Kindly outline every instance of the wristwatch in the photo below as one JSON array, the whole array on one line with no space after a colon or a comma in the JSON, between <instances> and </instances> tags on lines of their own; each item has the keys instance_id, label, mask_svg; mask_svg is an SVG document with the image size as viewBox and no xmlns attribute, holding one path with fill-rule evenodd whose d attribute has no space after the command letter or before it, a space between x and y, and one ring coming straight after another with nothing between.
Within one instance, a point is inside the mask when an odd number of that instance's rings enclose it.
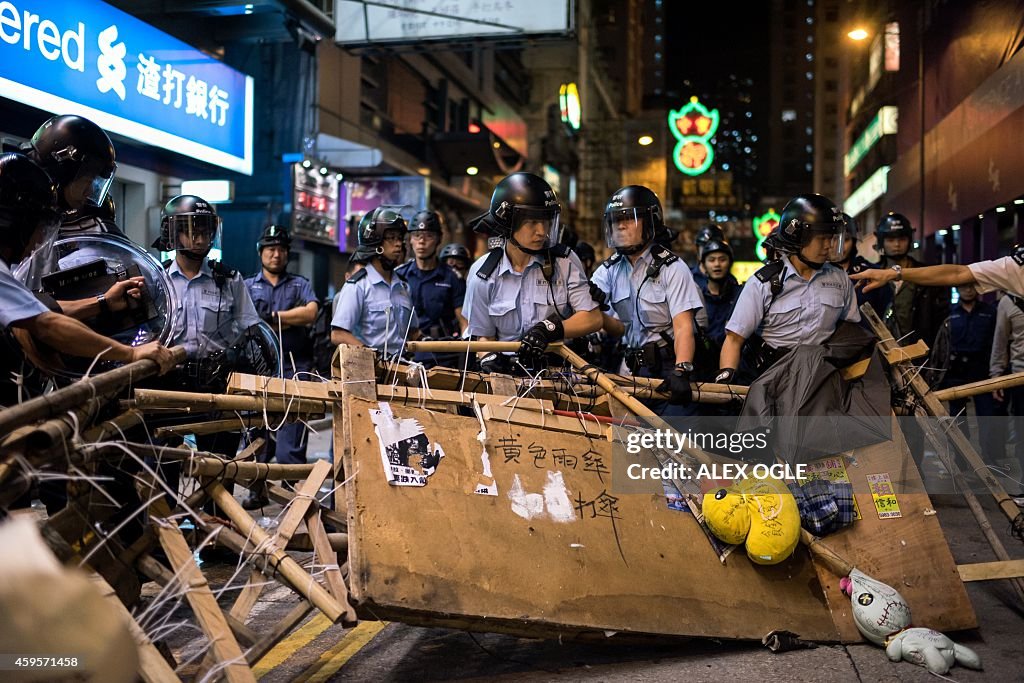
<instances>
[{"instance_id":1,"label":"wristwatch","mask_svg":"<svg viewBox=\"0 0 1024 683\"><path fill-rule=\"evenodd\" d=\"M101 315L108 315L110 312L110 308L104 294L101 294L96 297L97 304L98 303Z\"/></svg>"},{"instance_id":2,"label":"wristwatch","mask_svg":"<svg viewBox=\"0 0 1024 683\"><path fill-rule=\"evenodd\" d=\"M902 281L902 268L899 264L891 266L891 270L893 270L896 274L896 281Z\"/></svg>"},{"instance_id":3,"label":"wristwatch","mask_svg":"<svg viewBox=\"0 0 1024 683\"><path fill-rule=\"evenodd\" d=\"M693 363L688 361L684 361L676 364L675 367L677 369L687 373L692 373L695 367Z\"/></svg>"}]
</instances>

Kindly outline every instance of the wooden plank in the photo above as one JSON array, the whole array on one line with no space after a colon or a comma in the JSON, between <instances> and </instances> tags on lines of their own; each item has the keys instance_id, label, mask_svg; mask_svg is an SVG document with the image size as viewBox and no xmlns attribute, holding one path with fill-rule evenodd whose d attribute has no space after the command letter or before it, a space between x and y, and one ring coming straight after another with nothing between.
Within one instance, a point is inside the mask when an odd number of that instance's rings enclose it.
<instances>
[{"instance_id":1,"label":"wooden plank","mask_svg":"<svg viewBox=\"0 0 1024 683\"><path fill-rule=\"evenodd\" d=\"M1024 577L1024 559L958 565L957 569L963 582L1017 578Z\"/></svg>"},{"instance_id":2,"label":"wooden plank","mask_svg":"<svg viewBox=\"0 0 1024 683\"><path fill-rule=\"evenodd\" d=\"M288 508L273 537L274 544L283 548L298 528L310 507L321 485L331 471L331 464L323 460L318 460L308 478L299 485L296 498ZM264 590L261 572L253 570L247 583L240 592L229 613L234 617L243 621L248 615Z\"/></svg>"},{"instance_id":3,"label":"wooden plank","mask_svg":"<svg viewBox=\"0 0 1024 683\"><path fill-rule=\"evenodd\" d=\"M344 413L342 406L347 404L350 397L356 396L363 399L374 400L377 395L373 350L363 347L353 347L346 345L339 345L336 363L332 369L335 373L333 378L342 382L342 402L333 404L333 416L335 448L335 466L334 479L337 486L335 490L335 510L347 510L350 517L354 512L346 487L340 485L347 476L355 476L356 470L351 458L351 423L348 415Z\"/></svg>"},{"instance_id":4,"label":"wooden plank","mask_svg":"<svg viewBox=\"0 0 1024 683\"><path fill-rule=\"evenodd\" d=\"M195 563L192 553L176 524L157 520L156 533L170 563L186 590L186 596L203 631L211 641L211 650L218 662L226 664L221 671L229 682L242 681L256 681L205 578Z\"/></svg>"},{"instance_id":5,"label":"wooden plank","mask_svg":"<svg viewBox=\"0 0 1024 683\"><path fill-rule=\"evenodd\" d=\"M912 361L927 356L930 350L927 344L923 340L919 340L913 344L889 349L884 352L884 356L887 362L891 365L897 363Z\"/></svg>"},{"instance_id":6,"label":"wooden plank","mask_svg":"<svg viewBox=\"0 0 1024 683\"><path fill-rule=\"evenodd\" d=\"M607 438L607 428L597 423L577 418L558 415L547 414L518 408L514 409L498 405L483 405L481 409L486 420L524 426L539 426L547 430L552 431L587 435L597 438Z\"/></svg>"},{"instance_id":7,"label":"wooden plank","mask_svg":"<svg viewBox=\"0 0 1024 683\"><path fill-rule=\"evenodd\" d=\"M90 577L109 604L114 608L127 625L137 645L139 662L139 676L146 683L180 683L180 680L172 668L152 643L149 638L118 598L112 587L98 575L92 573Z\"/></svg>"},{"instance_id":8,"label":"wooden plank","mask_svg":"<svg viewBox=\"0 0 1024 683\"><path fill-rule=\"evenodd\" d=\"M314 546L315 556L319 564L325 567L324 571L325 581L329 590L344 610L341 619L342 624L346 626L354 626L358 621L357 616L349 601L349 592L342 573L338 555L332 547L317 510L309 510L306 516L306 523Z\"/></svg>"},{"instance_id":9,"label":"wooden plank","mask_svg":"<svg viewBox=\"0 0 1024 683\"><path fill-rule=\"evenodd\" d=\"M668 508L660 481L638 482L637 494L623 494L612 488L611 471L598 475L597 461L616 467L608 441L528 427L500 428L486 439L490 465L499 490L496 497L471 492L482 470L478 420L392 405L396 418L411 417L420 422L429 440L441 443L446 455L425 487L396 487L386 484L379 446L369 414L376 404L352 398L345 406L352 425L353 460L360 473L348 484L353 497L349 522L350 589L359 614L375 614L384 619L446 616L469 628L510 631L522 635L556 632L598 631L758 639L775 628L789 628L810 639L833 641L839 639L808 554L800 552L776 567L754 567L743 553L734 553L723 566L691 515ZM563 477L571 519L557 521L547 513L527 519L516 512L509 495L516 484L539 497L556 473ZM639 462L652 468L658 465L650 455L639 454ZM512 439L520 448L505 451L499 439Z\"/></svg>"},{"instance_id":10,"label":"wooden plank","mask_svg":"<svg viewBox=\"0 0 1024 683\"><path fill-rule=\"evenodd\" d=\"M824 538L822 542L833 552L872 577L897 588L912 607L915 621L944 632L976 627L977 620L968 595L960 578L937 516L925 514L933 505L900 431L897 419L892 419L893 440L854 450L851 457L846 459L846 467L862 517L851 526ZM815 561L819 580L832 611L836 626L845 642L857 642L861 637L854 624L850 610L850 600L839 588L840 576L822 563ZM890 475L902 517L889 519L879 519L866 476L882 473Z\"/></svg>"},{"instance_id":11,"label":"wooden plank","mask_svg":"<svg viewBox=\"0 0 1024 683\"><path fill-rule=\"evenodd\" d=\"M213 500L221 509L224 515L234 523L244 537L246 544L245 554L248 555L258 548L258 554L266 560L288 584L291 588L314 604L320 610L333 621L339 618L342 610L338 602L290 556L284 550L273 543L271 538L252 518L221 484L215 481L209 481L204 486Z\"/></svg>"}]
</instances>

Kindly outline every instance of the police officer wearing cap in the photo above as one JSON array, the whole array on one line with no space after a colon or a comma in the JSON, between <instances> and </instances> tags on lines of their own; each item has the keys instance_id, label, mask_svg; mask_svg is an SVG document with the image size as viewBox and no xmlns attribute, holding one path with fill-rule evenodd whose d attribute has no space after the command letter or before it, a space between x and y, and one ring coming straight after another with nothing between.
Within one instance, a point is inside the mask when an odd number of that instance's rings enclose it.
<instances>
[{"instance_id":1,"label":"police officer wearing cap","mask_svg":"<svg viewBox=\"0 0 1024 683\"><path fill-rule=\"evenodd\" d=\"M949 313L950 291L948 287L934 287L899 281L889 287L892 296L886 322L896 338L903 344L911 344L921 339L931 346L939 329ZM894 269L898 272L924 266L921 262L909 255L912 244L914 230L908 218L900 213L891 212L882 218L876 230L876 246L883 254L879 262L880 269Z\"/></svg>"},{"instance_id":2,"label":"police officer wearing cap","mask_svg":"<svg viewBox=\"0 0 1024 683\"><path fill-rule=\"evenodd\" d=\"M605 235L608 246L617 252L596 269L592 282L614 310L616 318L606 313L603 317L604 328L611 334L621 336L626 346L626 361L631 371L639 376L664 378L670 405L661 414L680 415L688 411L679 408L691 401L690 381L694 371L695 336L694 312L703 305L689 269L679 257L654 241L663 227L662 208L656 193L643 186L632 185L621 188L608 201L604 214Z\"/></svg>"},{"instance_id":3,"label":"police officer wearing cap","mask_svg":"<svg viewBox=\"0 0 1024 683\"><path fill-rule=\"evenodd\" d=\"M365 215L359 223L357 236L358 246L352 260L365 264L364 268L355 273L345 282L336 298L333 315L331 343L371 347L382 357L389 358L402 354L406 340L416 340L419 336L419 324L409 284L396 270L405 258L407 225L400 212L400 207L382 206Z\"/></svg>"},{"instance_id":4,"label":"police officer wearing cap","mask_svg":"<svg viewBox=\"0 0 1024 683\"><path fill-rule=\"evenodd\" d=\"M474 229L502 239L504 246L495 247L473 264L468 275L464 314L468 322L466 334L478 339L521 342L515 358L502 354L483 354L480 365L484 372L509 372L541 365L546 347L550 343L587 335L601 328L601 314L590 293L590 287L579 258L559 242L560 207L553 191L546 181L534 174L521 172L505 177L493 191L488 213L478 218Z\"/></svg>"},{"instance_id":5,"label":"police officer wearing cap","mask_svg":"<svg viewBox=\"0 0 1024 683\"><path fill-rule=\"evenodd\" d=\"M829 262L841 249L845 234L844 220L841 212L829 198L816 194L798 195L788 203L781 214L778 231L768 238L781 258L762 267L745 284L726 327L727 334L721 354L718 382L729 383L734 377L745 341L755 370L759 375L795 346L803 344L820 344L831 336L841 321L859 322L860 316L853 288L846 273Z\"/></svg>"},{"instance_id":6,"label":"police officer wearing cap","mask_svg":"<svg viewBox=\"0 0 1024 683\"><path fill-rule=\"evenodd\" d=\"M702 247L700 253L700 265L705 275L701 289L708 321L706 330L709 337L720 349L726 337L725 326L732 313L741 291L742 287L730 271L734 261L734 254L731 246L726 240L708 240Z\"/></svg>"},{"instance_id":7,"label":"police officer wearing cap","mask_svg":"<svg viewBox=\"0 0 1024 683\"><path fill-rule=\"evenodd\" d=\"M833 261L836 265L851 275L870 269L879 268L858 253L858 231L857 224L854 218L844 212L843 217L846 222L845 235L842 253ZM891 291L887 288L865 292L862 288L856 288L858 308L865 303L869 303L880 317L884 317L886 311L891 302Z\"/></svg>"},{"instance_id":8,"label":"police officer wearing cap","mask_svg":"<svg viewBox=\"0 0 1024 683\"><path fill-rule=\"evenodd\" d=\"M466 286L465 281L447 266L439 262L438 253L442 231L440 220L435 211L423 210L415 214L408 229L409 240L414 258L396 269L396 273L408 282L420 325L421 339L453 339L459 337L466 327L462 312ZM416 353L413 360L423 363L427 367L438 365L457 367L458 354Z\"/></svg>"},{"instance_id":9,"label":"police officer wearing cap","mask_svg":"<svg viewBox=\"0 0 1024 683\"><path fill-rule=\"evenodd\" d=\"M465 280L467 274L472 261L468 250L464 245L456 243L449 243L440 251L439 260L453 270L461 279Z\"/></svg>"},{"instance_id":10,"label":"police officer wearing cap","mask_svg":"<svg viewBox=\"0 0 1024 683\"><path fill-rule=\"evenodd\" d=\"M0 405L13 405L21 399L19 386L14 382L13 373L19 373L23 347L14 341L15 331L25 343L26 353L31 357L35 348L28 338L69 354L88 358L102 354L105 359L127 362L148 358L156 361L164 372L173 366L173 358L168 350L157 342L131 347L95 333L79 321L51 310L11 274L10 267L19 263L39 246L55 239L59 224L59 213L54 184L45 172L32 160L21 154L0 155L0 303L0 329L4 330L4 349L0 356L5 367L0 372Z\"/></svg>"}]
</instances>

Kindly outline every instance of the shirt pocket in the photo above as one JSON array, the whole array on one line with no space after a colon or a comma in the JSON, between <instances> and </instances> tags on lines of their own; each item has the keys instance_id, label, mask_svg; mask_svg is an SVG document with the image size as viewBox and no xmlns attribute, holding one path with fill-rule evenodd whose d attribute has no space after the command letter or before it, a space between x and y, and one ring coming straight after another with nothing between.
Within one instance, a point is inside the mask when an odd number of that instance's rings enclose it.
<instances>
[{"instance_id":1,"label":"shirt pocket","mask_svg":"<svg viewBox=\"0 0 1024 683\"><path fill-rule=\"evenodd\" d=\"M799 324L800 318L805 305L801 297L795 296L780 300L778 300L772 303L762 326L773 328Z\"/></svg>"},{"instance_id":2,"label":"shirt pocket","mask_svg":"<svg viewBox=\"0 0 1024 683\"><path fill-rule=\"evenodd\" d=\"M233 313L233 298L225 296L219 296L215 299L204 299L199 302L200 344L205 337L221 345L228 346L232 344L239 338L241 331Z\"/></svg>"},{"instance_id":3,"label":"shirt pocket","mask_svg":"<svg viewBox=\"0 0 1024 683\"><path fill-rule=\"evenodd\" d=\"M645 327L652 330L660 330L671 324L667 303L667 293L663 284L653 281L648 281L638 293L637 301L633 303L639 310L640 320Z\"/></svg>"},{"instance_id":4,"label":"shirt pocket","mask_svg":"<svg viewBox=\"0 0 1024 683\"><path fill-rule=\"evenodd\" d=\"M499 339L519 338L520 317L516 299L503 299L499 298L488 302L487 311L495 327Z\"/></svg>"}]
</instances>

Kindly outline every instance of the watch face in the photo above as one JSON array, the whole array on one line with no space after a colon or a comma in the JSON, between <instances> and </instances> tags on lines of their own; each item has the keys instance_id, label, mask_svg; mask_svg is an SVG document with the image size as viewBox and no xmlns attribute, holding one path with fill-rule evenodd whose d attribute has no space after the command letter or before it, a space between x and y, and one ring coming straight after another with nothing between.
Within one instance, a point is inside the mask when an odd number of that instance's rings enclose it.
<instances>
[{"instance_id":1,"label":"watch face","mask_svg":"<svg viewBox=\"0 0 1024 683\"><path fill-rule=\"evenodd\" d=\"M546 320L544 321L543 321L545 326L548 330L549 331L554 331L556 328L555 324L550 321Z\"/></svg>"}]
</instances>

